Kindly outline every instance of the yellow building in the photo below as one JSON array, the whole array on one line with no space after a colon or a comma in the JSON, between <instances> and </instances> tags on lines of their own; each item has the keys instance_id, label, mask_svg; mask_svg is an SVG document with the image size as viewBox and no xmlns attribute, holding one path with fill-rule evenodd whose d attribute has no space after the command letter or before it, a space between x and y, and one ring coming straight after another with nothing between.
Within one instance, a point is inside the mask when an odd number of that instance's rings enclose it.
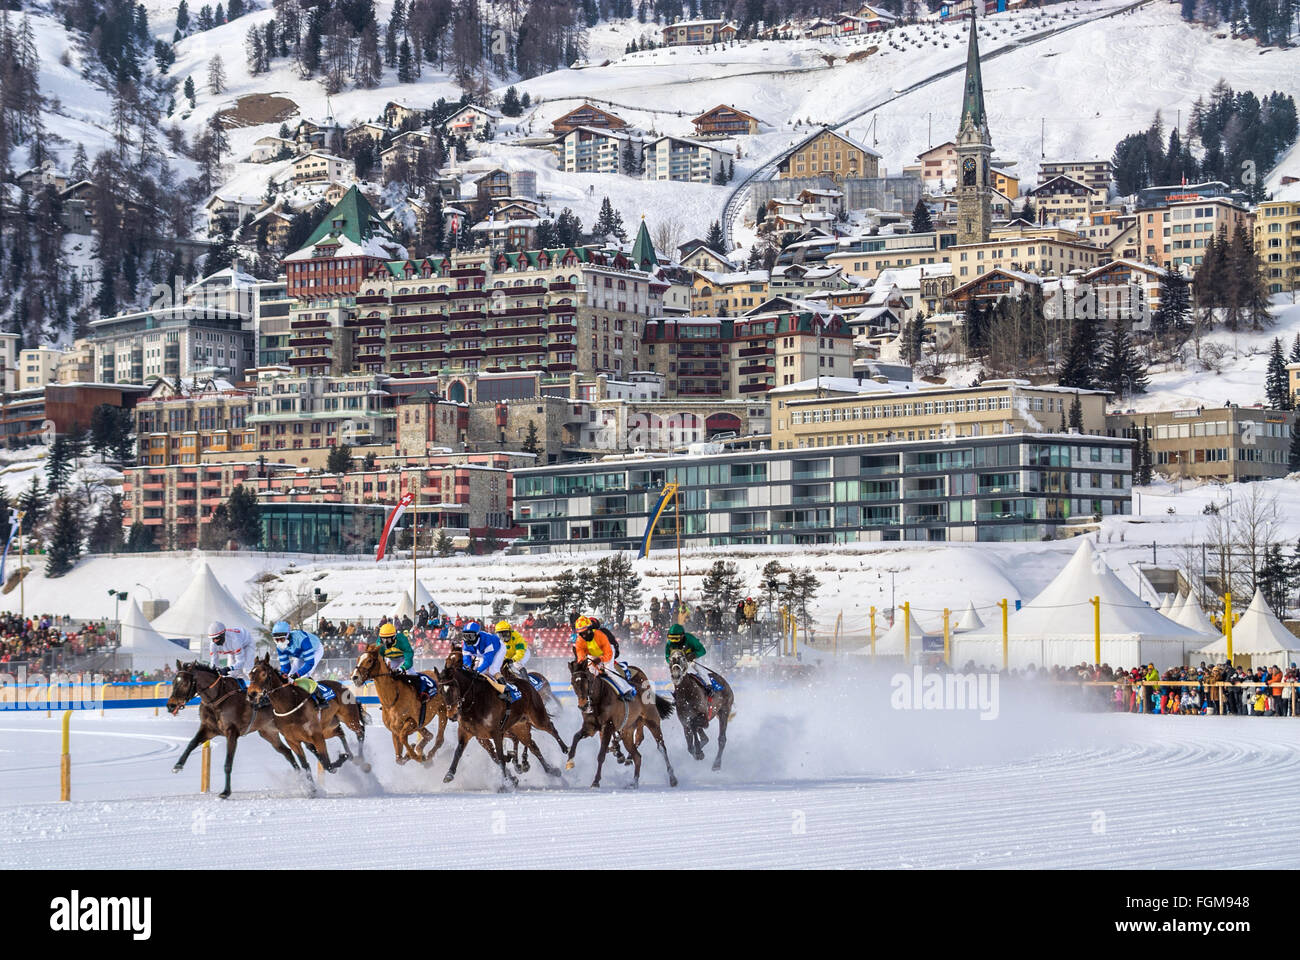
<instances>
[{"instance_id":1,"label":"yellow building","mask_svg":"<svg viewBox=\"0 0 1300 960\"><path fill-rule=\"evenodd\" d=\"M691 300L691 315L699 317L738 316L762 304L768 298L769 276L765 270L728 273L696 272L692 283Z\"/></svg>"},{"instance_id":2,"label":"yellow building","mask_svg":"<svg viewBox=\"0 0 1300 960\"><path fill-rule=\"evenodd\" d=\"M991 182L994 190L1003 195L1009 200L1016 200L1020 194L1018 177L1006 171L995 167L990 167L990 174Z\"/></svg>"},{"instance_id":3,"label":"yellow building","mask_svg":"<svg viewBox=\"0 0 1300 960\"><path fill-rule=\"evenodd\" d=\"M1008 433L1059 433L1076 395L1081 405L1083 433L1104 436L1106 429L1105 403L1109 394L1103 391L1079 390L1052 385L1034 386L1023 380L989 380L977 387L956 387L923 383L828 378L775 387L769 394L773 449L780 450L895 441L989 436Z\"/></svg>"},{"instance_id":4,"label":"yellow building","mask_svg":"<svg viewBox=\"0 0 1300 960\"><path fill-rule=\"evenodd\" d=\"M783 179L826 176L837 182L847 178L874 178L879 176L879 162L881 155L873 149L827 127L823 128L795 146L779 165L778 178Z\"/></svg>"},{"instance_id":5,"label":"yellow building","mask_svg":"<svg viewBox=\"0 0 1300 960\"><path fill-rule=\"evenodd\" d=\"M1264 264L1264 271L1270 294L1300 291L1300 199L1260 203L1255 212L1255 246Z\"/></svg>"},{"instance_id":6,"label":"yellow building","mask_svg":"<svg viewBox=\"0 0 1300 960\"><path fill-rule=\"evenodd\" d=\"M1063 276L1076 269L1091 270L1109 256L1107 251L1083 242L1062 240L1040 235L992 239L988 242L955 246L944 252L953 269L953 273L958 286L993 269L1000 269L1035 274L1041 277Z\"/></svg>"}]
</instances>

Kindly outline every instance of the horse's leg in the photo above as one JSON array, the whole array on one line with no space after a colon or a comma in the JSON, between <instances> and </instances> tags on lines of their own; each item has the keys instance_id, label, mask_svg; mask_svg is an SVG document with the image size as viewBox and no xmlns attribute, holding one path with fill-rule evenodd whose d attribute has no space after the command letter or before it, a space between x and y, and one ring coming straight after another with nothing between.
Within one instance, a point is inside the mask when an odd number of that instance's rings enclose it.
<instances>
[{"instance_id":1,"label":"horse's leg","mask_svg":"<svg viewBox=\"0 0 1300 960\"><path fill-rule=\"evenodd\" d=\"M618 733L619 737L624 740L624 744L634 767L634 778L629 788L636 789L639 785L642 757L635 743L635 723L632 727L626 728Z\"/></svg>"},{"instance_id":2,"label":"horse's leg","mask_svg":"<svg viewBox=\"0 0 1300 960\"><path fill-rule=\"evenodd\" d=\"M177 773L182 770L190 754L199 746L211 737L211 732L207 731L202 723L192 739L188 744L172 768L172 772Z\"/></svg>"},{"instance_id":3,"label":"horse's leg","mask_svg":"<svg viewBox=\"0 0 1300 960\"><path fill-rule=\"evenodd\" d=\"M370 772L371 766L364 756L364 724L361 718L359 704L350 705L348 717L345 722L348 727L353 730L356 740L356 761L363 772Z\"/></svg>"},{"instance_id":4,"label":"horse's leg","mask_svg":"<svg viewBox=\"0 0 1300 960\"><path fill-rule=\"evenodd\" d=\"M225 784L224 789L219 795L223 800L231 795L231 777L235 752L239 736L238 731L232 728L226 733L226 744L227 748L224 766Z\"/></svg>"},{"instance_id":5,"label":"horse's leg","mask_svg":"<svg viewBox=\"0 0 1300 960\"><path fill-rule=\"evenodd\" d=\"M303 741L296 731L284 737L296 756L300 766L299 768L306 782L309 796L315 797L318 793L318 788L312 776L310 766L303 751Z\"/></svg>"},{"instance_id":6,"label":"horse's leg","mask_svg":"<svg viewBox=\"0 0 1300 960\"><path fill-rule=\"evenodd\" d=\"M506 784L517 785L517 778L508 771L506 764L506 757L504 747L504 733L502 728L504 723L505 715L503 715L503 723L497 725L493 732L492 741L497 752L499 764L503 780L501 790L506 789Z\"/></svg>"},{"instance_id":7,"label":"horse's leg","mask_svg":"<svg viewBox=\"0 0 1300 960\"><path fill-rule=\"evenodd\" d=\"M607 723L601 730L601 738L596 775L590 787L597 789L600 785L601 773L604 761L609 748L612 732L612 725Z\"/></svg>"},{"instance_id":8,"label":"horse's leg","mask_svg":"<svg viewBox=\"0 0 1300 960\"><path fill-rule=\"evenodd\" d=\"M657 716L653 720L646 721L649 727L652 735L655 739L659 750L664 758L668 773L670 786L675 787L679 784L671 765L665 743L662 735L662 731Z\"/></svg>"},{"instance_id":9,"label":"horse's leg","mask_svg":"<svg viewBox=\"0 0 1300 960\"><path fill-rule=\"evenodd\" d=\"M420 728L416 731L418 738L415 749L419 754L421 758L421 762L428 762L432 755L426 752L426 746L433 738L433 734L426 728Z\"/></svg>"},{"instance_id":10,"label":"horse's leg","mask_svg":"<svg viewBox=\"0 0 1300 960\"><path fill-rule=\"evenodd\" d=\"M405 763L409 760L406 754L406 745L396 730L389 730L392 738L396 762L400 765Z\"/></svg>"},{"instance_id":11,"label":"horse's leg","mask_svg":"<svg viewBox=\"0 0 1300 960\"><path fill-rule=\"evenodd\" d=\"M559 776L561 772L558 768L553 767L549 765L533 738L529 735L526 744L526 749L530 750L537 758L546 774L550 776Z\"/></svg>"},{"instance_id":12,"label":"horse's leg","mask_svg":"<svg viewBox=\"0 0 1300 960\"><path fill-rule=\"evenodd\" d=\"M717 746L717 753L712 768L713 772L720 770L722 757L726 742L726 734L731 704L729 698L723 702L722 707L718 714L719 728Z\"/></svg>"},{"instance_id":13,"label":"horse's leg","mask_svg":"<svg viewBox=\"0 0 1300 960\"><path fill-rule=\"evenodd\" d=\"M570 771L574 766L573 760L578 743L583 739L595 733L595 728L591 723L590 719L585 717L583 724L576 733L571 744L567 750L565 769Z\"/></svg>"},{"instance_id":14,"label":"horse's leg","mask_svg":"<svg viewBox=\"0 0 1300 960\"><path fill-rule=\"evenodd\" d=\"M426 755L431 758L436 754L444 742L444 735L448 722L445 706L438 711L438 728L436 737L432 751Z\"/></svg>"},{"instance_id":15,"label":"horse's leg","mask_svg":"<svg viewBox=\"0 0 1300 960\"><path fill-rule=\"evenodd\" d=\"M462 725L458 737L458 743L450 766L443 779L443 783L450 783L454 777L460 760L466 746L470 738L467 730Z\"/></svg>"},{"instance_id":16,"label":"horse's leg","mask_svg":"<svg viewBox=\"0 0 1300 960\"><path fill-rule=\"evenodd\" d=\"M295 771L298 769L298 764L292 751L287 747L277 731L264 729L258 731L259 735L275 749L277 753L284 757Z\"/></svg>"}]
</instances>

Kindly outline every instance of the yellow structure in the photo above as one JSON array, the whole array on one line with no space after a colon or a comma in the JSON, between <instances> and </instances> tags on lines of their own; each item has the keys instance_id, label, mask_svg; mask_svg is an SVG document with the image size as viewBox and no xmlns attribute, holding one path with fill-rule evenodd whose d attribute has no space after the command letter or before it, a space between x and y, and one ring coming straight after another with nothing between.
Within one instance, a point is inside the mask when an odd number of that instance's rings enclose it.
<instances>
[{"instance_id":1,"label":"yellow structure","mask_svg":"<svg viewBox=\"0 0 1300 960\"><path fill-rule=\"evenodd\" d=\"M1300 199L1260 203L1255 212L1255 246L1264 264L1265 277L1270 293L1294 293L1300 289Z\"/></svg>"},{"instance_id":2,"label":"yellow structure","mask_svg":"<svg viewBox=\"0 0 1300 960\"><path fill-rule=\"evenodd\" d=\"M828 128L824 128L795 147L780 163L778 175L780 179L826 176L837 182L847 178L874 178L879 176L879 153L867 146Z\"/></svg>"}]
</instances>

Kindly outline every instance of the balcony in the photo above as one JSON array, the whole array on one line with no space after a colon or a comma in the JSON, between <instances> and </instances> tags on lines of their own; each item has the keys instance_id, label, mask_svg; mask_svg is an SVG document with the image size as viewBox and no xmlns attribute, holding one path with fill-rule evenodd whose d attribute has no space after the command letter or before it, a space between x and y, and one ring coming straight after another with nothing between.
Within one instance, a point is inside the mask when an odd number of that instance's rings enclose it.
<instances>
[{"instance_id":1,"label":"balcony","mask_svg":"<svg viewBox=\"0 0 1300 960\"><path fill-rule=\"evenodd\" d=\"M770 390L772 385L769 383L759 383L757 384L739 384L738 391L742 394L761 393Z\"/></svg>"},{"instance_id":2,"label":"balcony","mask_svg":"<svg viewBox=\"0 0 1300 960\"><path fill-rule=\"evenodd\" d=\"M549 314L575 314L577 310L577 305L573 304L554 304L546 306L545 311Z\"/></svg>"},{"instance_id":3,"label":"balcony","mask_svg":"<svg viewBox=\"0 0 1300 960\"><path fill-rule=\"evenodd\" d=\"M298 330L318 328L328 328L330 325L330 321L326 319L315 319L311 320L303 320L290 322L290 330Z\"/></svg>"},{"instance_id":4,"label":"balcony","mask_svg":"<svg viewBox=\"0 0 1300 960\"><path fill-rule=\"evenodd\" d=\"M288 344L290 348L321 346L330 346L333 342L331 338L323 336L291 337Z\"/></svg>"},{"instance_id":5,"label":"balcony","mask_svg":"<svg viewBox=\"0 0 1300 960\"><path fill-rule=\"evenodd\" d=\"M898 476L902 472L899 466L894 465L890 466L884 466L864 467L859 470L860 476L866 477L875 476Z\"/></svg>"},{"instance_id":6,"label":"balcony","mask_svg":"<svg viewBox=\"0 0 1300 960\"><path fill-rule=\"evenodd\" d=\"M388 296L382 295L368 295L358 296L354 299L357 305L374 304L383 304L388 302Z\"/></svg>"}]
</instances>

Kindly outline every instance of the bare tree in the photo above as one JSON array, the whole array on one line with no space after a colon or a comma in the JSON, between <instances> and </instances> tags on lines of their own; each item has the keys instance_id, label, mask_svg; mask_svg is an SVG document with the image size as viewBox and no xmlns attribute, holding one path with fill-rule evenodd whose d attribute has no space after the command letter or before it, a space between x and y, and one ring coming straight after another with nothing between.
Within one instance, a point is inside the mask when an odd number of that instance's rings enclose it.
<instances>
[{"instance_id":1,"label":"bare tree","mask_svg":"<svg viewBox=\"0 0 1300 960\"><path fill-rule=\"evenodd\" d=\"M220 54L216 54L209 60L208 69L208 88L210 93L216 95L223 93L226 88L226 79L223 62Z\"/></svg>"}]
</instances>

